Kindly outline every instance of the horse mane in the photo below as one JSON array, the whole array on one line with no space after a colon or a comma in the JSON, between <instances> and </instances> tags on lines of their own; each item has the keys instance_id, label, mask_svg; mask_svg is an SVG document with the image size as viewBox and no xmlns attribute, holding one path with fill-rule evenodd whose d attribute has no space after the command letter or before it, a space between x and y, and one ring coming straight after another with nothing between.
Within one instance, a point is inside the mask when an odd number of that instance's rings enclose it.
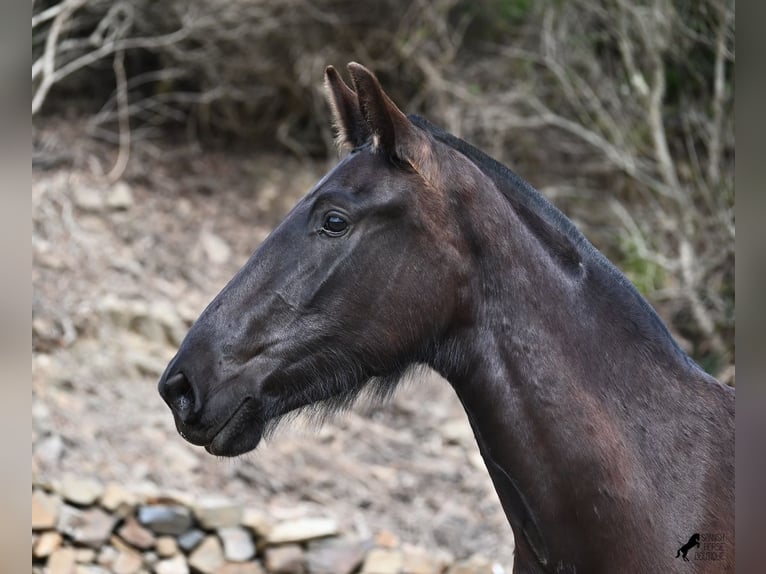
<instances>
[{"instance_id":1,"label":"horse mane","mask_svg":"<svg viewBox=\"0 0 766 574\"><path fill-rule=\"evenodd\" d=\"M654 309L635 287L633 283L580 232L572 221L530 184L510 169L474 146L417 115L409 115L409 119L415 125L429 134L438 141L459 152L478 167L482 172L490 178L501 193L513 206L521 218L546 247L549 253L559 260L567 270L579 272L587 268L601 271L625 294L635 310L633 316L646 326L653 335L652 339L666 340L676 352L682 355L690 364L699 369L698 365L682 350Z\"/></svg>"}]
</instances>

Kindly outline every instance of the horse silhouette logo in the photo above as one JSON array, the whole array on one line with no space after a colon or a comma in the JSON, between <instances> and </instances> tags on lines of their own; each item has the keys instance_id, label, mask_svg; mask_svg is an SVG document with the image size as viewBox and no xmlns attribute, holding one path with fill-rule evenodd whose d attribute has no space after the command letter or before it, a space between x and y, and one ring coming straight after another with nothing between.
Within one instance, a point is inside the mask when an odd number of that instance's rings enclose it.
<instances>
[{"instance_id":1,"label":"horse silhouette logo","mask_svg":"<svg viewBox=\"0 0 766 574\"><path fill-rule=\"evenodd\" d=\"M682 557L684 561L689 561L687 554L692 548L700 546L700 533L694 533L689 539L687 543L682 545L677 551L676 558Z\"/></svg>"}]
</instances>

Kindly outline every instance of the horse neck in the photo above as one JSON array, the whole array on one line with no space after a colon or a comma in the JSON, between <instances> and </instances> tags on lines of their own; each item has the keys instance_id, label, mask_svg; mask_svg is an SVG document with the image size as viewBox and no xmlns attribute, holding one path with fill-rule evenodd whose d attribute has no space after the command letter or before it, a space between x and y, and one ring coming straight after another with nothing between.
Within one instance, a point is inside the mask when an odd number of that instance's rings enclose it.
<instances>
[{"instance_id":1,"label":"horse neck","mask_svg":"<svg viewBox=\"0 0 766 574\"><path fill-rule=\"evenodd\" d=\"M528 229L507 202L489 200L482 206L474 197L473 204L483 212L482 227L472 231L477 247L464 310L441 346L433 365L451 382L465 408L491 476L515 534L518 560L542 566L557 556L577 556L585 546L621 533L636 538L633 529L651 533L653 517L634 506L655 478L652 474L665 463L672 464L670 444L655 429L665 426L667 414L680 412L674 406L683 401L685 380L700 376L665 334L652 332L653 317L638 316L647 311L636 305L634 293L618 285L603 266L587 259L564 271L534 231Z\"/></svg>"}]
</instances>

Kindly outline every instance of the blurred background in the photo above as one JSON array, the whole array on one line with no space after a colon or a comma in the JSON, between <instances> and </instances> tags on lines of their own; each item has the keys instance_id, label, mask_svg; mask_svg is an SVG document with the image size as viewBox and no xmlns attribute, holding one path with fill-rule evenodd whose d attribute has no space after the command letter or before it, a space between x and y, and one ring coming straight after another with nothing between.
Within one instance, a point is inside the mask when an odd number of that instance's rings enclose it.
<instances>
[{"instance_id":1,"label":"blurred background","mask_svg":"<svg viewBox=\"0 0 766 574\"><path fill-rule=\"evenodd\" d=\"M352 2L341 0L164 1L35 0L32 19L33 216L33 476L53 481L68 473L194 492L223 492L283 514L298 511L331 513L348 530L364 536L386 531L414 543L462 557L479 553L509 568L512 561L512 537L450 386L435 376L408 384L389 405L362 405L319 430L294 424L254 453L236 461L218 461L181 441L156 391L156 380L190 324L283 215L338 159L322 87L324 66L357 61L372 69L402 111L420 114L486 151L524 177L576 222L590 240L620 267L659 311L678 341L708 372L734 385L734 0L544 0L465 0Z\"/></svg>"}]
</instances>

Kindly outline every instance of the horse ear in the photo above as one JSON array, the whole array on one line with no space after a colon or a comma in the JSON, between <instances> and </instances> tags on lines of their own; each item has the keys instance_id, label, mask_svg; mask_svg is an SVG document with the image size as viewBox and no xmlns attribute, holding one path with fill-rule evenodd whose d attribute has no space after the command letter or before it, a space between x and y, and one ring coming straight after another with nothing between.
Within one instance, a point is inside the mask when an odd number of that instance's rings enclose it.
<instances>
[{"instance_id":1,"label":"horse ear","mask_svg":"<svg viewBox=\"0 0 766 574\"><path fill-rule=\"evenodd\" d=\"M422 139L418 131L405 115L393 102L383 90L375 76L367 68L357 63L353 62L348 64L348 69L351 75L359 103L359 107L373 137L373 145L382 149L391 157L413 163L415 159L412 154Z\"/></svg>"},{"instance_id":2,"label":"horse ear","mask_svg":"<svg viewBox=\"0 0 766 574\"><path fill-rule=\"evenodd\" d=\"M340 146L354 148L362 145L369 139L371 134L369 128L362 115L357 96L344 82L333 66L328 66L325 71L325 88L328 101L332 110L334 125L337 131L337 141Z\"/></svg>"}]
</instances>

